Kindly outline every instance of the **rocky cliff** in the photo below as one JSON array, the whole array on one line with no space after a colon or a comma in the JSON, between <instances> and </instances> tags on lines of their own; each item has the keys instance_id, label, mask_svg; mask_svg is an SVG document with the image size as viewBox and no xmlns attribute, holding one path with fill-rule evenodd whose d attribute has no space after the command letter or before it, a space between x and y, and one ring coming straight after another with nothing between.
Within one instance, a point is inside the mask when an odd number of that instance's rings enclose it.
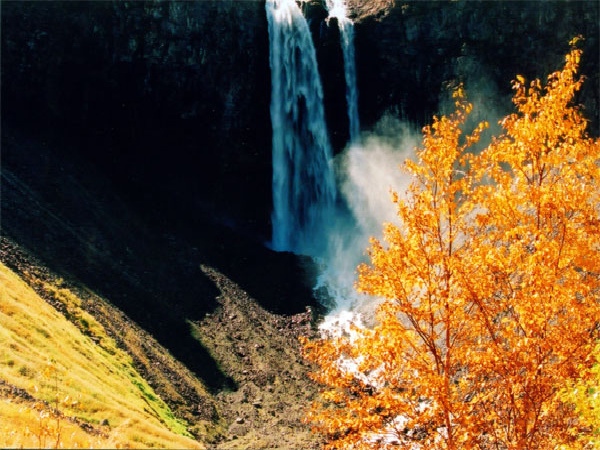
<instances>
[{"instance_id":1,"label":"rocky cliff","mask_svg":"<svg viewBox=\"0 0 600 450\"><path fill-rule=\"evenodd\" d=\"M123 271L102 261L122 261L147 283L168 282L171 272L153 263L164 276L157 278L144 273L143 262L152 251L144 248L141 229L153 236L177 233L193 238L206 257L230 268L247 283L262 289L271 266L293 275L297 262L288 258L289 271L266 249L238 238L241 234L261 243L270 236L271 172L270 78L267 23L263 1L216 0L191 2L70 2L2 2L2 228L20 243L52 257L64 256L63 268L87 272L94 284L110 290L111 280ZM486 108L505 114L510 107L510 81L518 72L529 78L543 76L560 67L570 38L580 33L585 37L582 70L588 79L580 95L593 135L598 133L599 96L598 85L598 2L413 2L349 0L350 11L355 20L360 115L366 129L388 111L421 126L442 107L447 85L461 81ZM313 34L324 88L327 119L335 151L343 149L347 136L342 58L335 20L328 21L322 0L312 0L303 6ZM26 203L31 189L67 221L69 226L49 225L44 212ZM272 310L286 310L277 300L286 289L296 306L310 290L290 287L268 294ZM245 252L252 252L253 271L244 270ZM123 240L136 242L139 254L125 246ZM160 305L163 287L150 295ZM218 230L223 225L234 229L234 233Z\"/></svg>"},{"instance_id":2,"label":"rocky cliff","mask_svg":"<svg viewBox=\"0 0 600 450\"><path fill-rule=\"evenodd\" d=\"M209 216L267 240L270 234L271 182L270 74L268 56L268 33L263 1L216 0L192 2L30 2L2 1L2 118L4 134L20 129L24 134L75 146L77 153L98 166L141 209L155 208L167 215ZM387 110L422 126L438 110L448 82L461 81L478 96L488 96L495 108L509 109L510 81L518 73L527 77L544 76L560 66L570 38L581 33L585 38L582 71L589 77L581 95L594 133L598 134L598 2L415 2L348 0L350 13L356 22L356 47L361 119L368 128ZM314 0L303 5L314 37L325 94L325 105L333 146L338 152L347 140L342 59L335 20L327 21L322 1Z\"/></svg>"},{"instance_id":3,"label":"rocky cliff","mask_svg":"<svg viewBox=\"0 0 600 450\"><path fill-rule=\"evenodd\" d=\"M356 44L361 116L365 125L372 124L387 109L398 113L410 121L421 124L431 120L431 115L438 112L440 99L444 98L447 83L464 82L467 92L474 98L483 98L487 107L497 109L499 113L506 114L510 109L511 82L518 73L529 79L546 76L561 67L571 38L581 34L585 39L583 46L584 56L580 69L587 79L579 98L585 106L585 114L591 123L591 132L597 136L599 129L599 78L598 74L599 36L599 2L561 2L547 1L513 2L466 1L446 2L381 0L349 0L350 12L356 23Z\"/></svg>"},{"instance_id":4,"label":"rocky cliff","mask_svg":"<svg viewBox=\"0 0 600 450\"><path fill-rule=\"evenodd\" d=\"M253 226L253 219L269 216L270 176L270 148L268 36L263 2L218 1L191 2L2 2L2 122L7 133L16 129L52 142L74 144L77 153L98 166L143 208L149 206L197 215L211 215L231 221L245 219L244 226Z\"/></svg>"}]
</instances>

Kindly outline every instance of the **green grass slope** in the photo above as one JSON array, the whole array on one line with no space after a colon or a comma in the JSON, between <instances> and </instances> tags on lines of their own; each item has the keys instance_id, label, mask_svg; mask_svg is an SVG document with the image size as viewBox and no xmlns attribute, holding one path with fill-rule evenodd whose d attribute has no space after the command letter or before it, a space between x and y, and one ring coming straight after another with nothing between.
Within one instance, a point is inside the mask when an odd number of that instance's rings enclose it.
<instances>
[{"instance_id":1,"label":"green grass slope","mask_svg":"<svg viewBox=\"0 0 600 450\"><path fill-rule=\"evenodd\" d=\"M186 430L186 424L179 420L135 369L131 356L118 347L102 326L93 316L81 309L81 300L67 289L53 286L46 286L52 295L62 304L71 320L51 306L5 265L0 264L0 379L3 385L11 386L13 395L4 395L4 401L0 402L0 422L6 427L12 420L11 432L0 433L0 447L25 446L37 446L36 441L30 442L26 439L39 439L39 430L32 432L33 426L39 426L43 415L58 409L64 418L63 422L74 422L92 425L86 429L96 431L96 446L106 446L178 448L201 448ZM62 445L73 444L69 433L63 433ZM16 409L15 404L20 401L28 404ZM29 415L33 423L27 426Z\"/></svg>"}]
</instances>

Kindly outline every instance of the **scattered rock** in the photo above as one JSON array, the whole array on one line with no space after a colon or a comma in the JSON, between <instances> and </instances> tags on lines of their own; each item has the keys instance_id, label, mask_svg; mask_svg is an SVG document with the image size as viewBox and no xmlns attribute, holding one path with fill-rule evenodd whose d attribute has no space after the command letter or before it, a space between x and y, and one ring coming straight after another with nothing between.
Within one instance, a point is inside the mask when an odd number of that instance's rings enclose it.
<instances>
[{"instance_id":1,"label":"scattered rock","mask_svg":"<svg viewBox=\"0 0 600 450\"><path fill-rule=\"evenodd\" d=\"M247 425L243 424L232 424L229 428L229 435L233 437L234 435L237 438L244 436L249 433L250 429L251 428Z\"/></svg>"}]
</instances>

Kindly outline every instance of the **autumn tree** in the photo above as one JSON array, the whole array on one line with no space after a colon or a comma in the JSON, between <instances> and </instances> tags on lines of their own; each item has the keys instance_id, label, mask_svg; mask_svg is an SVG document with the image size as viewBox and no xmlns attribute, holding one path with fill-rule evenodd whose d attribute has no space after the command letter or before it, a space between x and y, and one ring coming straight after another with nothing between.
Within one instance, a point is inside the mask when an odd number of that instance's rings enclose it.
<instances>
[{"instance_id":1,"label":"autumn tree","mask_svg":"<svg viewBox=\"0 0 600 450\"><path fill-rule=\"evenodd\" d=\"M527 84L520 75L514 83L516 112L502 120L503 133L479 154L473 153L472 147L488 124L482 123L468 136L462 131L471 107L460 88L454 92L456 113L438 118L424 130L423 145L417 152L418 162L406 161L406 168L415 178L404 199L394 193L399 224L385 224L383 242L372 240L370 264L359 267L358 290L382 298L375 328L353 327L349 332L305 342L305 356L320 368L312 377L326 387L307 417L317 431L325 434L330 448L483 449L553 449L565 444L578 446L578 438L589 431L561 390L569 381L589 379L593 362L590 356L597 337L600 314L600 142L586 136L586 122L571 100L583 81L576 75L581 53L573 41L563 69L550 75L544 88L538 79Z\"/></svg>"}]
</instances>

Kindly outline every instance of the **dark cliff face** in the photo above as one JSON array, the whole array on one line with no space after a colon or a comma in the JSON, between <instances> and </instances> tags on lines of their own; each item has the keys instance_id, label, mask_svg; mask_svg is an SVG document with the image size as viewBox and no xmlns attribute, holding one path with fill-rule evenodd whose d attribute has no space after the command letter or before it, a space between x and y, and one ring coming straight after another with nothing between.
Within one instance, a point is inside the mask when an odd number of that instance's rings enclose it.
<instances>
[{"instance_id":1,"label":"dark cliff face","mask_svg":"<svg viewBox=\"0 0 600 450\"><path fill-rule=\"evenodd\" d=\"M71 151L96 165L128 202L158 221L190 221L194 218L211 218L268 241L270 236L271 184L271 152L269 44L264 1L209 0L193 2L30 2L2 1L2 112L3 138L17 132ZM585 35L582 71L588 78L580 96L593 134L597 135L599 118L598 67L598 2L401 2L390 0L349 0L350 13L356 19L355 35L359 90L359 107L363 127L371 126L388 110L421 126L431 120L450 81L464 81L468 93L493 97L501 110L510 108L510 81L516 74L543 77L560 67L570 39L577 34ZM348 137L342 57L335 20L327 22L323 1L314 0L303 5L313 34L325 95L325 108L334 151L341 151ZM3 161L11 164L10 149L3 151Z\"/></svg>"},{"instance_id":2,"label":"dark cliff face","mask_svg":"<svg viewBox=\"0 0 600 450\"><path fill-rule=\"evenodd\" d=\"M270 79L266 20L263 2L215 0L195 2L2 2L2 112L3 130L16 130L58 143L67 142L75 146L79 155L93 162L142 209L155 209L176 215L205 215L264 232L269 215L271 134L269 114Z\"/></svg>"},{"instance_id":3,"label":"dark cliff face","mask_svg":"<svg viewBox=\"0 0 600 450\"><path fill-rule=\"evenodd\" d=\"M529 79L546 76L562 67L569 41L578 34L584 37L581 71L587 79L577 100L585 105L584 115L590 120L590 132L597 137L599 129L599 80L598 71L599 43L599 2L540 1L520 2L461 1L453 2L437 2L377 0L349 0L350 13L356 22L356 45L361 119L366 126L375 122L384 110L391 110L420 125L430 121L432 115L438 112L440 98L444 98L448 83L464 82L468 95L475 97L487 97L487 106L498 109L503 114L510 112L511 81L519 73Z\"/></svg>"}]
</instances>

